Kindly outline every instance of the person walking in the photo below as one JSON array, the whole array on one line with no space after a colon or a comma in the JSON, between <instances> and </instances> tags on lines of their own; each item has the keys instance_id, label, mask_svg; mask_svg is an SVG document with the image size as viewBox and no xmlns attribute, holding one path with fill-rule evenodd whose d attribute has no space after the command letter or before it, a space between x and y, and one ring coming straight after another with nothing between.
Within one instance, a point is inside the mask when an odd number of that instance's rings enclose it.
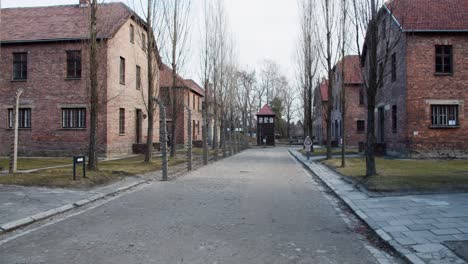
<instances>
[{"instance_id":1,"label":"person walking","mask_svg":"<svg viewBox=\"0 0 468 264\"><path fill-rule=\"evenodd\" d=\"M312 145L313 144L312 141L308 135L304 141L304 148L306 152L307 158L307 160L310 160L311 151Z\"/></svg>"}]
</instances>

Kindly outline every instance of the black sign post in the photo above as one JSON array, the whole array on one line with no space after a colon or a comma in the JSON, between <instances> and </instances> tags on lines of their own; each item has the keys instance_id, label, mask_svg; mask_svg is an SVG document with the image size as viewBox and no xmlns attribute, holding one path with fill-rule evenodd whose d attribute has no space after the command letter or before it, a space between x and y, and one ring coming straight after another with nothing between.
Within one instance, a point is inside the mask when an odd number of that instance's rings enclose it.
<instances>
[{"instance_id":1,"label":"black sign post","mask_svg":"<svg viewBox=\"0 0 468 264\"><path fill-rule=\"evenodd\" d=\"M76 181L76 170L77 164L82 164L83 178L86 178L85 160L85 156L74 156L73 159L73 180Z\"/></svg>"}]
</instances>

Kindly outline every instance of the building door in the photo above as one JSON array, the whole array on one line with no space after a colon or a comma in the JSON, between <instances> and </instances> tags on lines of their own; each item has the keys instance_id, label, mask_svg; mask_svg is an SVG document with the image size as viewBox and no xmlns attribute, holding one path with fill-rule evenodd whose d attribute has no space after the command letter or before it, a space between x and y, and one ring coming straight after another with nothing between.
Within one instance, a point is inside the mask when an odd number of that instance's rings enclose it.
<instances>
[{"instance_id":1,"label":"building door","mask_svg":"<svg viewBox=\"0 0 468 264\"><path fill-rule=\"evenodd\" d=\"M141 109L137 109L136 112L136 143L139 144L142 142L142 122L143 120L142 113Z\"/></svg>"},{"instance_id":2,"label":"building door","mask_svg":"<svg viewBox=\"0 0 468 264\"><path fill-rule=\"evenodd\" d=\"M378 110L378 142L380 143L384 143L385 123L385 116L384 107L379 107Z\"/></svg>"}]
</instances>

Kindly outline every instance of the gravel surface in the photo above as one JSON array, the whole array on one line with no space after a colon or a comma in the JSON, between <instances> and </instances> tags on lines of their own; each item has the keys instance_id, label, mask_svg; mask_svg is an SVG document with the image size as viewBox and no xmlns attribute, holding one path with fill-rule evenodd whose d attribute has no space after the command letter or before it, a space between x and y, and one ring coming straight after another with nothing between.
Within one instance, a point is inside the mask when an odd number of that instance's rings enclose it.
<instances>
[{"instance_id":1,"label":"gravel surface","mask_svg":"<svg viewBox=\"0 0 468 264\"><path fill-rule=\"evenodd\" d=\"M289 155L284 148L253 149L201 168L171 182L155 182L94 208L90 208L80 214L70 215L59 221L30 230L26 230L5 242L0 239L0 263L54 264L73 263L125 264L132 263L293 263L376 263L376 258L369 251L365 241L345 223L336 207L314 181Z\"/></svg>"}]
</instances>

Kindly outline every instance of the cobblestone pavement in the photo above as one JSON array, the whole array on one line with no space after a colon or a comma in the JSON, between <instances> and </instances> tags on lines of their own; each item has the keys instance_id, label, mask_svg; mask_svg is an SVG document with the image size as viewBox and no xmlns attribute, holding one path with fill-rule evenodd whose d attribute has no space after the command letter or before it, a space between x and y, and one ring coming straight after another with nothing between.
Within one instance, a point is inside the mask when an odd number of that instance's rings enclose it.
<instances>
[{"instance_id":1,"label":"cobblestone pavement","mask_svg":"<svg viewBox=\"0 0 468 264\"><path fill-rule=\"evenodd\" d=\"M285 148L271 149L253 149L201 168L169 182L154 182L98 205L48 222L41 226L20 230L0 241L0 263L57 264L67 263L71 264L92 263L108 264L151 263L247 263L299 263L394 263L394 259L370 244L365 236L351 228L345 212L341 212L329 194L297 163L290 156Z\"/></svg>"},{"instance_id":2,"label":"cobblestone pavement","mask_svg":"<svg viewBox=\"0 0 468 264\"><path fill-rule=\"evenodd\" d=\"M461 241L468 240L468 194L403 195L399 196L371 197L357 189L351 184L343 180L342 176L329 169L325 166L313 161L307 161L305 157L295 150L290 149L292 153L303 162L341 198L386 241L387 241L410 260L415 263L466 263L442 244L446 241Z\"/></svg>"}]
</instances>

